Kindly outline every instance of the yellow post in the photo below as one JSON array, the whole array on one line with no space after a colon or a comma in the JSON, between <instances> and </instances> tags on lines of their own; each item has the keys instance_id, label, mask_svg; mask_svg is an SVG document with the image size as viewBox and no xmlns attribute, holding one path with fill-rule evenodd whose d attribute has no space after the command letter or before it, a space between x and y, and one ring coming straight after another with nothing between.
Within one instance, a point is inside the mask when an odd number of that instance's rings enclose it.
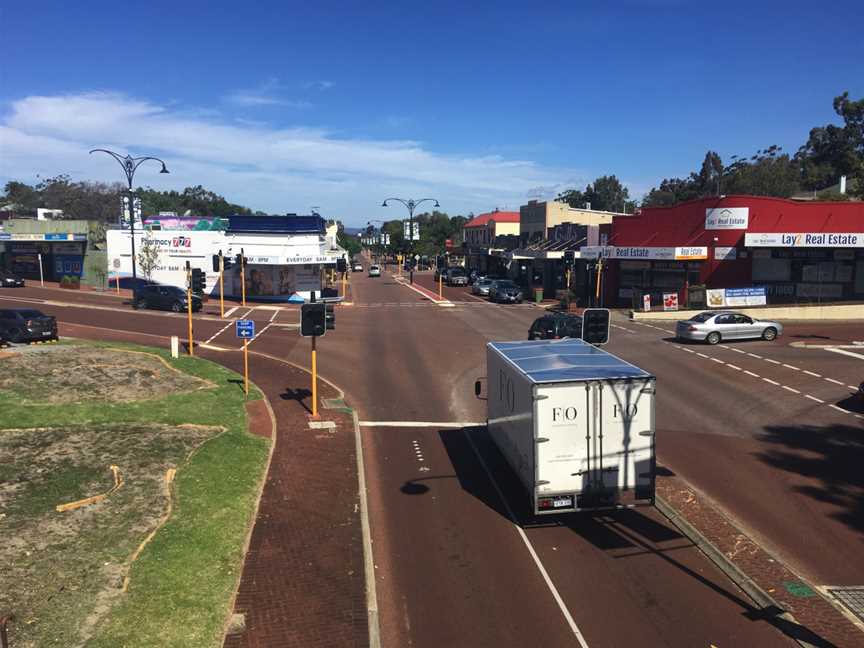
<instances>
[{"instance_id":1,"label":"yellow post","mask_svg":"<svg viewBox=\"0 0 864 648\"><path fill-rule=\"evenodd\" d=\"M116 278L116 291L119 296L120 293L120 275L118 271Z\"/></svg>"},{"instance_id":2,"label":"yellow post","mask_svg":"<svg viewBox=\"0 0 864 648\"><path fill-rule=\"evenodd\" d=\"M191 271L187 266L187 302L188 324L188 352L190 356L194 356L193 345L193 333L192 310L191 272Z\"/></svg>"},{"instance_id":3,"label":"yellow post","mask_svg":"<svg viewBox=\"0 0 864 648\"><path fill-rule=\"evenodd\" d=\"M223 279L224 273L224 258L220 250L219 259L219 275L220 297L220 317L223 318L225 317L224 306L224 283Z\"/></svg>"},{"instance_id":4,"label":"yellow post","mask_svg":"<svg viewBox=\"0 0 864 648\"><path fill-rule=\"evenodd\" d=\"M248 356L248 339L244 337L244 344L243 348L244 352L244 392L246 396L248 396L249 390L249 379Z\"/></svg>"},{"instance_id":5,"label":"yellow post","mask_svg":"<svg viewBox=\"0 0 864 648\"><path fill-rule=\"evenodd\" d=\"M242 255L242 249L241 252L241 262L240 266L241 272L241 284L242 306L246 308L246 300L245 277L245 256Z\"/></svg>"},{"instance_id":6,"label":"yellow post","mask_svg":"<svg viewBox=\"0 0 864 648\"><path fill-rule=\"evenodd\" d=\"M316 419L318 415L317 410L317 360L316 341L316 337L312 335L312 357L311 361L312 373L312 417Z\"/></svg>"},{"instance_id":7,"label":"yellow post","mask_svg":"<svg viewBox=\"0 0 864 648\"><path fill-rule=\"evenodd\" d=\"M347 299L347 272L343 272L342 281L342 293L343 299Z\"/></svg>"},{"instance_id":8,"label":"yellow post","mask_svg":"<svg viewBox=\"0 0 864 648\"><path fill-rule=\"evenodd\" d=\"M443 300L443 272L439 267L439 299Z\"/></svg>"},{"instance_id":9,"label":"yellow post","mask_svg":"<svg viewBox=\"0 0 864 648\"><path fill-rule=\"evenodd\" d=\"M569 292L571 284L571 271L568 269L566 272L566 288L569 294Z\"/></svg>"},{"instance_id":10,"label":"yellow post","mask_svg":"<svg viewBox=\"0 0 864 648\"><path fill-rule=\"evenodd\" d=\"M602 259L599 259L597 265L597 270L596 291L595 298L599 301L600 293L601 282L602 266Z\"/></svg>"}]
</instances>

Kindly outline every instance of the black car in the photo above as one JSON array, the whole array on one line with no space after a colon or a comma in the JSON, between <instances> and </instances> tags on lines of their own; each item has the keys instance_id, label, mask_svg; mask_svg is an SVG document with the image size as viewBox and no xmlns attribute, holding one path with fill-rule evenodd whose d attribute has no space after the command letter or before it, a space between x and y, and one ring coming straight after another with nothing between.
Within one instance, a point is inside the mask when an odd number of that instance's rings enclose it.
<instances>
[{"instance_id":1,"label":"black car","mask_svg":"<svg viewBox=\"0 0 864 648\"><path fill-rule=\"evenodd\" d=\"M23 278L8 272L0 271L0 287L24 287L24 282Z\"/></svg>"},{"instance_id":2,"label":"black car","mask_svg":"<svg viewBox=\"0 0 864 648\"><path fill-rule=\"evenodd\" d=\"M179 312L184 312L188 308L187 297L187 292L179 287L159 285L148 285L135 290L134 299L138 308L163 309ZM192 294L192 311L199 311L202 307L202 300L200 296Z\"/></svg>"},{"instance_id":3,"label":"black car","mask_svg":"<svg viewBox=\"0 0 864 648\"><path fill-rule=\"evenodd\" d=\"M512 303L522 303L523 299L522 289L516 283L511 280L497 280L492 282L489 289L489 300L493 302Z\"/></svg>"},{"instance_id":4,"label":"black car","mask_svg":"<svg viewBox=\"0 0 864 648\"><path fill-rule=\"evenodd\" d=\"M582 319L580 316L563 313L552 313L539 317L534 321L529 329L528 336L528 340L548 339L575 338L581 338L582 334Z\"/></svg>"},{"instance_id":5,"label":"black car","mask_svg":"<svg viewBox=\"0 0 864 648\"><path fill-rule=\"evenodd\" d=\"M33 309L0 309L0 341L17 343L41 340L56 340L59 336L55 317L46 315L40 311Z\"/></svg>"}]
</instances>

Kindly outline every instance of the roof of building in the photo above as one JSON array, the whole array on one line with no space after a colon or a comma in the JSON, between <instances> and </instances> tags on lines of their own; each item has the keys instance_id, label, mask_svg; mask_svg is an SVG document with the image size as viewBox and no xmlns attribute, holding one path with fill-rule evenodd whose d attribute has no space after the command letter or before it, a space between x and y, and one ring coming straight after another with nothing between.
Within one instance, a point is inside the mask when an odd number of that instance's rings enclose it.
<instances>
[{"instance_id":1,"label":"roof of building","mask_svg":"<svg viewBox=\"0 0 864 648\"><path fill-rule=\"evenodd\" d=\"M228 217L228 233L266 233L271 234L284 233L293 234L314 233L325 234L325 222L323 218L317 215L307 216L288 215L284 216L245 216L236 215Z\"/></svg>"},{"instance_id":2,"label":"roof of building","mask_svg":"<svg viewBox=\"0 0 864 648\"><path fill-rule=\"evenodd\" d=\"M491 221L497 222L520 223L520 213L509 211L497 211L481 214L476 216L470 221L464 225L464 228L485 226Z\"/></svg>"}]
</instances>

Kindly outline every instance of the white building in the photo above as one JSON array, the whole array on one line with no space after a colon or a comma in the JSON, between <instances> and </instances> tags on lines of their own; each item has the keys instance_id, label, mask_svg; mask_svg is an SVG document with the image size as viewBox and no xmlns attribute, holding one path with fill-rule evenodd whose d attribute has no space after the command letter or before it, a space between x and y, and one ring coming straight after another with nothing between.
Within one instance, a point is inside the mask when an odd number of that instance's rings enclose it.
<instances>
[{"instance_id":1,"label":"white building","mask_svg":"<svg viewBox=\"0 0 864 648\"><path fill-rule=\"evenodd\" d=\"M323 218L316 216L272 216L264 217L230 216L227 231L135 231L135 242L138 280L182 287L186 286L186 263L206 273L206 294L218 295L218 273L213 270L213 257L221 251L224 257L232 260L242 251L247 260L245 276L247 297L265 301L296 301L309 298L313 290L320 295L323 285L323 269L334 268L338 258L345 256L345 251L327 240ZM132 273L132 243L130 230L112 230L107 233L109 275L114 282L119 275L121 283L128 283ZM236 265L225 272L224 283L225 294L239 297L241 293L240 270ZM148 277L142 260L141 249L151 246L157 251L157 262Z\"/></svg>"}]
</instances>

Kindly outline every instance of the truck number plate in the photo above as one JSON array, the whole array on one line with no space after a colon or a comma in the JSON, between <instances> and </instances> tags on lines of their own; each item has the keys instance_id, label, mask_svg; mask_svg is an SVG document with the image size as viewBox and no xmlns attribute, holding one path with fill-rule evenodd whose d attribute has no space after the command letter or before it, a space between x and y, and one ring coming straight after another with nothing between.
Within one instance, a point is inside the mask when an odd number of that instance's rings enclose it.
<instances>
[{"instance_id":1,"label":"truck number plate","mask_svg":"<svg viewBox=\"0 0 864 648\"><path fill-rule=\"evenodd\" d=\"M562 498L557 498L553 500L553 508L572 507L572 498L568 497Z\"/></svg>"}]
</instances>

